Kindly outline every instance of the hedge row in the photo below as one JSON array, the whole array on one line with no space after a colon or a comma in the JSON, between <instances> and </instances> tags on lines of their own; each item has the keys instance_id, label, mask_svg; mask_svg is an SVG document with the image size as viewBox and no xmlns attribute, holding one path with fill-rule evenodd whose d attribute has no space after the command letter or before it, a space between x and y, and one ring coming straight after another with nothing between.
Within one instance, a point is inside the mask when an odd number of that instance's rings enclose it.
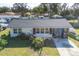
<instances>
[{"instance_id":1,"label":"hedge row","mask_svg":"<svg viewBox=\"0 0 79 59\"><path fill-rule=\"evenodd\" d=\"M75 35L71 33L68 33L68 36L76 40L79 40L79 35Z\"/></svg>"}]
</instances>

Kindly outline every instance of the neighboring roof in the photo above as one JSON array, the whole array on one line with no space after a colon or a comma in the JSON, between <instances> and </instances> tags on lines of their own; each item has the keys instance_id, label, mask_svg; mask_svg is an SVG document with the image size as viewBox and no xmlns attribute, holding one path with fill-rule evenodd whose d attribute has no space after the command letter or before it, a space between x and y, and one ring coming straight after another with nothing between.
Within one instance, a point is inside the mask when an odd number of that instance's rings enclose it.
<instances>
[{"instance_id":1,"label":"neighboring roof","mask_svg":"<svg viewBox=\"0 0 79 59\"><path fill-rule=\"evenodd\" d=\"M0 15L0 18L19 18L21 16L19 15L13 15L15 16L9 15Z\"/></svg>"},{"instance_id":2,"label":"neighboring roof","mask_svg":"<svg viewBox=\"0 0 79 59\"><path fill-rule=\"evenodd\" d=\"M72 27L68 22L66 19L54 19L40 20L24 20L20 19L18 20L14 20L10 22L9 27L14 28L39 28L37 27L46 28L72 28Z\"/></svg>"},{"instance_id":3,"label":"neighboring roof","mask_svg":"<svg viewBox=\"0 0 79 59\"><path fill-rule=\"evenodd\" d=\"M55 19L63 19L63 16L58 15L54 15L50 18Z\"/></svg>"},{"instance_id":4,"label":"neighboring roof","mask_svg":"<svg viewBox=\"0 0 79 59\"><path fill-rule=\"evenodd\" d=\"M57 15L53 15L53 17L61 17L63 16Z\"/></svg>"},{"instance_id":5,"label":"neighboring roof","mask_svg":"<svg viewBox=\"0 0 79 59\"><path fill-rule=\"evenodd\" d=\"M5 14L14 15L16 14L13 12L5 12Z\"/></svg>"},{"instance_id":6,"label":"neighboring roof","mask_svg":"<svg viewBox=\"0 0 79 59\"><path fill-rule=\"evenodd\" d=\"M0 19L0 23L5 22L7 22L5 19L1 18Z\"/></svg>"}]
</instances>

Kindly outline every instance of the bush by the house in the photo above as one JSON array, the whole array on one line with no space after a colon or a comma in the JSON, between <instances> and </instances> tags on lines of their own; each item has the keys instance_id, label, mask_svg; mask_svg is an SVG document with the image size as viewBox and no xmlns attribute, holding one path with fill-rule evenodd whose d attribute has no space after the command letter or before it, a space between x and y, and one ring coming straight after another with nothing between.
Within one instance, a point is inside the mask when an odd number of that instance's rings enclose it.
<instances>
[{"instance_id":1,"label":"bush by the house","mask_svg":"<svg viewBox=\"0 0 79 59\"><path fill-rule=\"evenodd\" d=\"M4 34L5 35L1 35L1 37L2 39L6 39L7 36Z\"/></svg>"},{"instance_id":2,"label":"bush by the house","mask_svg":"<svg viewBox=\"0 0 79 59\"><path fill-rule=\"evenodd\" d=\"M24 33L19 34L17 37L16 35L16 39L28 40L30 40L32 37L32 35L28 34L27 35Z\"/></svg>"},{"instance_id":3,"label":"bush by the house","mask_svg":"<svg viewBox=\"0 0 79 59\"><path fill-rule=\"evenodd\" d=\"M64 16L64 18L68 19L66 20L77 19L77 17L76 16L72 16L68 15L70 16Z\"/></svg>"},{"instance_id":4,"label":"bush by the house","mask_svg":"<svg viewBox=\"0 0 79 59\"><path fill-rule=\"evenodd\" d=\"M79 40L79 35L74 34L72 33L68 33L68 36L74 39Z\"/></svg>"},{"instance_id":5,"label":"bush by the house","mask_svg":"<svg viewBox=\"0 0 79 59\"><path fill-rule=\"evenodd\" d=\"M79 40L79 35L77 35L76 38L76 40Z\"/></svg>"},{"instance_id":6,"label":"bush by the house","mask_svg":"<svg viewBox=\"0 0 79 59\"><path fill-rule=\"evenodd\" d=\"M1 35L0 40L0 49L3 49L8 43L9 35L7 36L5 35Z\"/></svg>"},{"instance_id":7,"label":"bush by the house","mask_svg":"<svg viewBox=\"0 0 79 59\"><path fill-rule=\"evenodd\" d=\"M7 45L8 44L7 40L3 39L0 39L0 47L3 47Z\"/></svg>"}]
</instances>

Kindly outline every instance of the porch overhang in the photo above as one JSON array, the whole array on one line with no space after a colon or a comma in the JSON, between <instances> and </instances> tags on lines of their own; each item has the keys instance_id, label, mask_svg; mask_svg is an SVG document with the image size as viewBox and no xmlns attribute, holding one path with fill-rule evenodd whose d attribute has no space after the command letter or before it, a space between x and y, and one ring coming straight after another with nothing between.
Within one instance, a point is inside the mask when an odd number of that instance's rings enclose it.
<instances>
[{"instance_id":1,"label":"porch overhang","mask_svg":"<svg viewBox=\"0 0 79 59\"><path fill-rule=\"evenodd\" d=\"M38 34L34 34L34 36L43 38L47 39L48 38L52 38L52 34L45 34L47 33L43 34L45 33L42 33Z\"/></svg>"}]
</instances>

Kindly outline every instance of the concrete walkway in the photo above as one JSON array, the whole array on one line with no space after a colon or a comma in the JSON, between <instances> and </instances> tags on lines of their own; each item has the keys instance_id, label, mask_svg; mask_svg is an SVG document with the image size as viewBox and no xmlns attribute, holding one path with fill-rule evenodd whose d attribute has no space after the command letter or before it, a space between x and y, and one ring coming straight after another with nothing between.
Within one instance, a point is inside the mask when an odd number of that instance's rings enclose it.
<instances>
[{"instance_id":1,"label":"concrete walkway","mask_svg":"<svg viewBox=\"0 0 79 59\"><path fill-rule=\"evenodd\" d=\"M55 44L57 49L58 49L60 56L79 56L79 49L72 41L65 39L53 39L53 40Z\"/></svg>"}]
</instances>

